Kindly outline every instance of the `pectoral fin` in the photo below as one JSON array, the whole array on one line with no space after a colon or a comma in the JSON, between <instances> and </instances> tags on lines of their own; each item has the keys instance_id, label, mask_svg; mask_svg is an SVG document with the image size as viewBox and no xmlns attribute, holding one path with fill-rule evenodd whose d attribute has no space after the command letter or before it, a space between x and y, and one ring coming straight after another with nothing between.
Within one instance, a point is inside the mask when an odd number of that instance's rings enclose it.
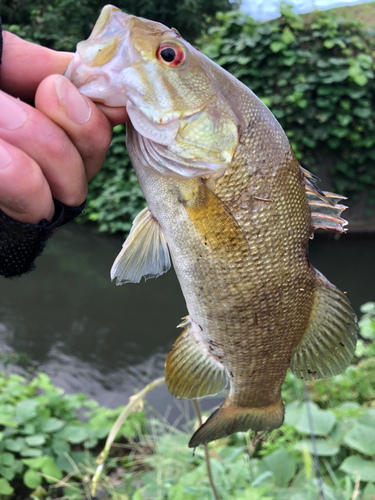
<instances>
[{"instance_id":1,"label":"pectoral fin","mask_svg":"<svg viewBox=\"0 0 375 500\"><path fill-rule=\"evenodd\" d=\"M111 269L111 280L116 279L116 284L119 285L129 282L137 283L141 281L142 277L146 279L159 276L167 271L171 265L169 253L166 241L164 235L160 226L147 207L141 211L133 221L133 225L128 237L124 243L121 251L117 257Z\"/></svg>"},{"instance_id":2,"label":"pectoral fin","mask_svg":"<svg viewBox=\"0 0 375 500\"><path fill-rule=\"evenodd\" d=\"M322 274L315 270L317 282L315 302L310 319L309 327L296 348L292 353L291 368L294 374L303 379L307 380L333 376L343 372L352 360L354 354L358 332L357 318L346 296L326 279Z\"/></svg>"},{"instance_id":3,"label":"pectoral fin","mask_svg":"<svg viewBox=\"0 0 375 500\"><path fill-rule=\"evenodd\" d=\"M165 379L167 387L170 393L178 398L183 399L199 398L208 395L216 394L226 387L227 381L227 376L224 367L209 353L202 340L199 339L200 328L187 317L180 326L188 326L178 338L175 343L165 362Z\"/></svg>"},{"instance_id":4,"label":"pectoral fin","mask_svg":"<svg viewBox=\"0 0 375 500\"><path fill-rule=\"evenodd\" d=\"M195 228L199 233L204 243L218 258L221 253L227 260L228 252L235 252L238 256L242 260L249 250L247 242L238 223L229 209L220 198L215 195L205 184L202 180L186 181L181 189L181 200Z\"/></svg>"}]
</instances>

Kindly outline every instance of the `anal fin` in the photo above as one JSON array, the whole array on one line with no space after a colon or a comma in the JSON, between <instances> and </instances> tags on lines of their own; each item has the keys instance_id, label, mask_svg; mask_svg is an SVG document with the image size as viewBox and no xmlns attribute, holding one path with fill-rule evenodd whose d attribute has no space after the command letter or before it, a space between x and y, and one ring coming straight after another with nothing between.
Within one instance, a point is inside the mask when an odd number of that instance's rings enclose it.
<instances>
[{"instance_id":1,"label":"anal fin","mask_svg":"<svg viewBox=\"0 0 375 500\"><path fill-rule=\"evenodd\" d=\"M152 277L156 277L168 271L171 265L168 247L162 230L158 222L153 216L147 207L137 215L133 222L132 228L124 244L111 269L111 279L116 279L116 284L120 285L128 282L139 283L143 277L147 279Z\"/></svg>"},{"instance_id":2,"label":"anal fin","mask_svg":"<svg viewBox=\"0 0 375 500\"><path fill-rule=\"evenodd\" d=\"M339 203L339 200L346 199L344 196L329 192L324 192L315 184L319 179L308 171L300 167L302 173L303 181L305 185L306 196L309 206L311 214L311 223L314 230L319 228L339 232L345 232L347 223L345 219L341 218L341 214L347 207Z\"/></svg>"},{"instance_id":3,"label":"anal fin","mask_svg":"<svg viewBox=\"0 0 375 500\"><path fill-rule=\"evenodd\" d=\"M203 341L199 339L200 328L187 317L182 324L182 326L187 326L183 332L176 341L171 351L168 355L165 364L165 380L167 388L171 394L180 399L193 399L216 394L226 387L227 383L227 376L224 367L210 354L205 346Z\"/></svg>"},{"instance_id":4,"label":"anal fin","mask_svg":"<svg viewBox=\"0 0 375 500\"><path fill-rule=\"evenodd\" d=\"M358 332L357 318L346 296L326 279L319 271L315 270L317 282L316 298L310 319L309 327L298 345L292 353L291 369L298 377L307 380L316 379L336 375L344 371L352 360L354 354Z\"/></svg>"}]
</instances>

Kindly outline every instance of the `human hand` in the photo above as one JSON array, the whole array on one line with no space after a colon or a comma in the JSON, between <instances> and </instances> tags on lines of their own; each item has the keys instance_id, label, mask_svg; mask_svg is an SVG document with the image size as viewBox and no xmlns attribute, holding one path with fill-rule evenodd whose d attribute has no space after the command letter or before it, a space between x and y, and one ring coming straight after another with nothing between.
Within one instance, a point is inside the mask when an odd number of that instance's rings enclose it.
<instances>
[{"instance_id":1,"label":"human hand","mask_svg":"<svg viewBox=\"0 0 375 500\"><path fill-rule=\"evenodd\" d=\"M52 220L54 213L53 198L69 206L80 206L87 196L87 183L102 167L110 144L113 126L129 119L125 108L111 108L95 103L84 97L63 75L72 57L71 53L58 52L27 42L8 32L3 32L4 42L0 78L0 209L11 218L21 222L35 224L43 219ZM25 103L35 101L35 108Z\"/></svg>"}]
</instances>

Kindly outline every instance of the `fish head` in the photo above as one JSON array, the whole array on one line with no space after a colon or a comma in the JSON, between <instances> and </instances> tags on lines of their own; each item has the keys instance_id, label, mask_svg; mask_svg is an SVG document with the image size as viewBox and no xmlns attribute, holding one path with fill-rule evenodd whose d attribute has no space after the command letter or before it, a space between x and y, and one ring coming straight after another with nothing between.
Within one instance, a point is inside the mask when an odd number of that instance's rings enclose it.
<instances>
[{"instance_id":1,"label":"fish head","mask_svg":"<svg viewBox=\"0 0 375 500\"><path fill-rule=\"evenodd\" d=\"M88 40L78 43L76 52L65 74L83 94L95 101L112 107L126 106L131 123L137 133L141 136L138 140L145 143L141 148L153 148L152 157L163 157L154 167L170 175L192 177L224 169L230 162L238 143L238 120L210 71L210 65L216 65L199 51L182 38L178 32L159 23L127 14L108 4L103 9ZM170 168L160 167L160 163L169 164Z\"/></svg>"}]
</instances>

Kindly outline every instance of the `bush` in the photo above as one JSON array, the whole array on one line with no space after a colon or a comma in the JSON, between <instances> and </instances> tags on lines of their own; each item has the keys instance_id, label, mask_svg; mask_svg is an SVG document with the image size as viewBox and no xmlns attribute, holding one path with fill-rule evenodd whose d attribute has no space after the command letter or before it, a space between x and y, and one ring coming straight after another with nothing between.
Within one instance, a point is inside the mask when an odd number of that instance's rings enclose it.
<instances>
[{"instance_id":1,"label":"bush","mask_svg":"<svg viewBox=\"0 0 375 500\"><path fill-rule=\"evenodd\" d=\"M3 0L1 4L1 14L4 25L4 29L8 29L18 35L29 40L57 50L75 51L76 43L88 37L101 10L109 2L102 0L82 0L78 2L73 0L13 0ZM180 2L171 2L167 0L147 0L140 2L136 0L116 0L116 6L128 13L163 23L170 27L174 26L191 42L211 25L216 22L215 15L217 11L225 11L233 9L237 3L226 0L184 0Z\"/></svg>"},{"instance_id":2,"label":"bush","mask_svg":"<svg viewBox=\"0 0 375 500\"><path fill-rule=\"evenodd\" d=\"M95 457L92 452L107 436L122 408L114 410L99 407L97 403L88 399L85 394L64 395L62 390L53 386L48 376L41 373L30 381L14 373L7 377L4 373L0 373L0 497L24 494L23 499L33 490L45 488L58 482L67 474L79 481L78 485L82 480L84 467L93 463ZM118 439L132 439L137 435L144 421L144 413L135 413L127 420L122 428ZM77 489L77 482L72 481L71 488Z\"/></svg>"},{"instance_id":3,"label":"bush","mask_svg":"<svg viewBox=\"0 0 375 500\"><path fill-rule=\"evenodd\" d=\"M260 24L240 11L217 15L221 26L210 28L207 35L199 42L203 51L254 91L272 111L283 127L298 158L306 168L316 172L323 160L332 162L332 180L336 190L350 197L351 202L356 200L364 190L369 190L369 204L375 204L375 120L374 39L359 21L342 19L333 13L319 12L303 17L294 14L290 6L283 6L281 18Z\"/></svg>"},{"instance_id":4,"label":"bush","mask_svg":"<svg viewBox=\"0 0 375 500\"><path fill-rule=\"evenodd\" d=\"M89 190L85 212L79 219L79 222L92 221L97 223L99 231L103 231L111 233L120 232L129 232L132 222L135 217L145 206L145 201L135 173L131 165L125 146L125 129L124 125L120 125L114 128L114 134L110 149L104 166L97 176L92 179L89 184Z\"/></svg>"}]
</instances>

